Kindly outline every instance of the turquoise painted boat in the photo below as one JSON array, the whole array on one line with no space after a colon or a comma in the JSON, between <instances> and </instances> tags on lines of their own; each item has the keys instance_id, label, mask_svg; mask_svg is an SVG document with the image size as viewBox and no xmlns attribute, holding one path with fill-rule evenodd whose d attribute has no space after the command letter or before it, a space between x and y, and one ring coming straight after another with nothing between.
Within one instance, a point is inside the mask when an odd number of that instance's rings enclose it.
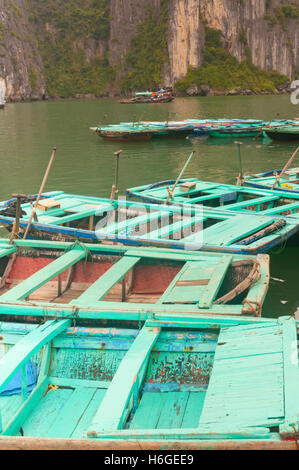
<instances>
[{"instance_id":1,"label":"turquoise painted boat","mask_svg":"<svg viewBox=\"0 0 299 470\"><path fill-rule=\"evenodd\" d=\"M129 141L148 140L152 138L185 138L193 133L194 127L193 125L186 123L182 124L173 122L163 123L159 123L156 125L152 123L138 122L140 123L121 123L118 125L91 127L90 130L94 132L105 140L114 141Z\"/></svg>"},{"instance_id":2,"label":"turquoise painted boat","mask_svg":"<svg viewBox=\"0 0 299 470\"><path fill-rule=\"evenodd\" d=\"M243 214L254 213L261 215L267 215L289 218L295 221L299 221L299 194L292 194L282 191L279 193L268 189L264 189L202 181L192 178L181 180L172 191L176 181L168 181L151 184L128 189L126 194L131 198L142 199L143 201L155 203L165 203L166 200L171 204L189 204L211 208L216 208L221 211L236 211Z\"/></svg>"},{"instance_id":3,"label":"turquoise painted boat","mask_svg":"<svg viewBox=\"0 0 299 470\"><path fill-rule=\"evenodd\" d=\"M299 405L298 335L296 321L292 318L250 320L239 317L227 319L197 318L197 324L186 324L181 316L181 323L156 320L147 321L134 328L122 324L115 327L90 328L73 325L72 319L52 320L39 324L0 323L0 399L1 421L0 449L69 449L139 450L254 449L297 449Z\"/></svg>"},{"instance_id":4,"label":"turquoise painted boat","mask_svg":"<svg viewBox=\"0 0 299 470\"><path fill-rule=\"evenodd\" d=\"M22 214L16 236L22 238L28 229L28 237L36 239L73 241L77 240L93 243L118 243L134 246L157 246L185 250L193 250L223 252L245 254L255 254L269 251L272 247L279 246L291 238L298 231L298 217L294 214L288 217L281 216L278 209L270 209L268 214L245 210L247 204L254 209L254 204L261 208L264 203L273 204L279 197L265 197L261 196L249 198L246 193L255 190L238 188L239 193L229 187L223 189L219 186L202 182L202 189L207 189L207 193L201 193L199 182L196 190L189 199L186 192L180 194L175 191L178 205L154 204L121 200L115 201L107 199L68 194L58 191L43 194L36 211L36 220L29 225L32 218L32 202L35 206L36 196L26 197L21 205ZM16 215L16 198L0 203L0 223L12 231ZM158 202L163 202L167 191L166 187L157 189L132 191L133 195L145 197L157 197ZM205 206L195 205L197 195L199 200L198 204L208 204ZM229 204L233 205L235 210L228 210ZM217 207L212 207L220 201L224 201ZM189 205L181 204L189 201ZM290 210L289 206L283 208Z\"/></svg>"},{"instance_id":5,"label":"turquoise painted boat","mask_svg":"<svg viewBox=\"0 0 299 470\"><path fill-rule=\"evenodd\" d=\"M254 137L263 136L263 129L264 123L257 125L253 124L249 125L243 124L228 126L223 126L209 127L205 129L205 133L210 137L215 138L221 138Z\"/></svg>"},{"instance_id":6,"label":"turquoise painted boat","mask_svg":"<svg viewBox=\"0 0 299 470\"><path fill-rule=\"evenodd\" d=\"M284 124L273 122L267 126L263 129L266 135L273 140L282 141L299 141L299 120L294 121L290 121Z\"/></svg>"},{"instance_id":7,"label":"turquoise painted boat","mask_svg":"<svg viewBox=\"0 0 299 470\"><path fill-rule=\"evenodd\" d=\"M260 189L271 189L276 182L277 178L281 174L283 170L279 169L280 170L272 170L262 173L255 175L251 175L245 176L244 184L247 186ZM276 191L288 193L295 193L299 194L299 167L295 168L289 169L282 175L274 189Z\"/></svg>"},{"instance_id":8,"label":"turquoise painted boat","mask_svg":"<svg viewBox=\"0 0 299 470\"><path fill-rule=\"evenodd\" d=\"M18 240L11 243L5 239L0 239L0 313L6 321L32 321L32 317L43 319L55 319L76 318L77 323L101 325L109 321L125 320L135 322L142 322L146 320L184 317L186 322L195 320L199 314L231 316L235 315L260 316L269 283L269 255L247 256L151 248L135 248L111 245L104 246L75 243Z\"/></svg>"}]
</instances>

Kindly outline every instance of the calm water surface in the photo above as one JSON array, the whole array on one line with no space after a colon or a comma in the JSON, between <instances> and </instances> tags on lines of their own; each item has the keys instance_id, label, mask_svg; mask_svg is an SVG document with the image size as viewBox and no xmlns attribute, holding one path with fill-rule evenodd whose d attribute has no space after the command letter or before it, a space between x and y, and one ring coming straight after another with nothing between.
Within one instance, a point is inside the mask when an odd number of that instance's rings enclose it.
<instances>
[{"instance_id":1,"label":"calm water surface","mask_svg":"<svg viewBox=\"0 0 299 470\"><path fill-rule=\"evenodd\" d=\"M129 187L167 179L175 179L192 150L196 149L196 154L184 176L233 184L238 171L237 147L228 139L209 139L195 138L183 140L155 140L143 143L124 143L106 142L89 131L89 127L104 124L143 120L179 120L191 118L232 118L281 119L299 117L298 107L291 104L288 96L249 96L237 97L180 98L169 104L120 105L117 100L70 101L17 104L9 104L4 111L0 111L0 157L1 171L0 200L8 199L13 192L30 193L38 192L53 146L57 147L56 157L45 190L60 190L80 194L109 197L114 178L115 165L114 152L122 148L120 172L120 195ZM299 311L299 285L298 278L299 248L278 248L271 253L271 284L262 315L269 316L289 315ZM283 167L296 147L296 143L274 143L268 139L243 139L242 156L244 171L254 173Z\"/></svg>"}]
</instances>

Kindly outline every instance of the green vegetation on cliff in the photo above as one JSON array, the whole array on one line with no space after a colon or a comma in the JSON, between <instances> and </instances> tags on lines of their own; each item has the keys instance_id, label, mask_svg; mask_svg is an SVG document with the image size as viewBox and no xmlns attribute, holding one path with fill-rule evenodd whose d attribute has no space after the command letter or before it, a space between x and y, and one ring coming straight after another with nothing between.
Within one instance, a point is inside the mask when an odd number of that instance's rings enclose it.
<instances>
[{"instance_id":1,"label":"green vegetation on cliff","mask_svg":"<svg viewBox=\"0 0 299 470\"><path fill-rule=\"evenodd\" d=\"M206 27L206 40L203 63L198 69L190 68L185 78L176 82L176 88L181 91L185 91L192 85L207 85L211 88L218 91L226 91L238 88L246 89L259 92L262 91L273 91L278 87L282 85L289 80L288 77L281 75L277 72L268 72L264 71L252 64L250 54L248 48L246 51L246 61L240 62L225 49L221 41L221 31L219 31ZM242 36L244 44L245 37L243 32Z\"/></svg>"},{"instance_id":2,"label":"green vegetation on cliff","mask_svg":"<svg viewBox=\"0 0 299 470\"><path fill-rule=\"evenodd\" d=\"M38 32L39 46L43 61L44 70L49 96L69 97L78 94L89 94L102 95L106 92L108 82L114 79L114 72L108 63L108 52L104 42L109 37L110 27L110 0L48 0L44 2L37 0L26 0L31 12L30 19ZM86 49L90 50L89 59L86 55ZM103 47L98 46L102 41Z\"/></svg>"},{"instance_id":3,"label":"green vegetation on cliff","mask_svg":"<svg viewBox=\"0 0 299 470\"><path fill-rule=\"evenodd\" d=\"M159 15L155 14L151 8L148 8L147 17L145 21L139 26L137 34L132 41L130 50L125 59L125 67L126 73L122 81L121 86L122 90L150 89L158 86L163 81L162 68L163 64L168 63L167 42L168 20L168 0L161 0L161 6Z\"/></svg>"}]
</instances>

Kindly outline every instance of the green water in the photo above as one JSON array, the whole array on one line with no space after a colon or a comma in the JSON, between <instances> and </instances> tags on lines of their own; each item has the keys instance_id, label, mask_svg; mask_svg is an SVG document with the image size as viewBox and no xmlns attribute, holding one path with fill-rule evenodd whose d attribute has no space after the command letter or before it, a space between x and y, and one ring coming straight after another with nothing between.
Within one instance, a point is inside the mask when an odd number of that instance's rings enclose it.
<instances>
[{"instance_id":1,"label":"green water","mask_svg":"<svg viewBox=\"0 0 299 470\"><path fill-rule=\"evenodd\" d=\"M13 192L30 193L38 192L53 146L58 148L45 190L60 190L80 194L109 197L114 177L114 152L122 148L120 171L120 195L129 187L167 179L175 179L192 150L197 151L185 175L205 180L233 183L238 173L237 147L228 139L208 139L197 138L182 140L155 140L137 143L124 143L106 142L89 131L89 127L104 124L143 120L181 120L191 118L229 118L284 119L298 117L298 107L291 104L289 96L247 96L235 97L180 98L169 104L120 105L117 100L69 101L9 104L4 111L0 111L0 155L1 173L0 200L6 200ZM299 307L298 276L299 248L286 248L271 254L271 276L285 282L272 279L263 312L265 316L293 315ZM243 139L242 156L244 171L254 173L283 167L296 147L296 143L274 143L268 139Z\"/></svg>"}]
</instances>

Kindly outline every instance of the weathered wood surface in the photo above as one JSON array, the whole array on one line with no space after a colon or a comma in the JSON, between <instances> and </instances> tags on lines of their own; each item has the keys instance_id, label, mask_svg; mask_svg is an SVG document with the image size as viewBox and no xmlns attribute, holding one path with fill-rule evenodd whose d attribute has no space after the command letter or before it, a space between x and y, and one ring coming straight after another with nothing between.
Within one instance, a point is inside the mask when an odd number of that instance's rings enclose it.
<instances>
[{"instance_id":1,"label":"weathered wood surface","mask_svg":"<svg viewBox=\"0 0 299 470\"><path fill-rule=\"evenodd\" d=\"M41 448L97 449L125 449L129 446L152 449L168 449L241 448L269 449L294 448L297 435L292 427L298 422L296 391L298 383L298 360L292 363L289 350L297 337L297 324L290 318L243 323L243 318L235 319L228 328L222 327L219 334L219 324L215 321L213 330L204 318L196 325L187 323L188 331L182 326L174 332L172 322L164 326L157 322L147 322L140 331L109 328L70 328L70 320L62 322L49 322L41 327L30 325L0 323L2 343L10 345L9 351L0 359L1 365L6 357L7 371L3 376L3 384L43 346L40 376L36 386L28 397L0 397L0 408L10 409L10 415L6 413L2 435L10 435L11 439L0 439L0 450L16 443L19 449L34 448L37 441ZM15 439L12 435L21 433Z\"/></svg>"},{"instance_id":2,"label":"weathered wood surface","mask_svg":"<svg viewBox=\"0 0 299 470\"><path fill-rule=\"evenodd\" d=\"M46 439L37 438L11 437L0 437L0 449L3 450L65 450L103 450L107 451L116 450L126 451L135 450L226 450L298 450L296 441L281 441L271 440L259 441L251 440L241 441L227 440L217 441L213 440L209 441L168 441L160 440L146 441L136 440L116 441L107 439L98 441L92 440Z\"/></svg>"},{"instance_id":3,"label":"weathered wood surface","mask_svg":"<svg viewBox=\"0 0 299 470\"><path fill-rule=\"evenodd\" d=\"M200 424L208 424L216 428L220 423L230 425L237 423L242 426L260 426L281 424L285 420L284 399L283 350L282 340L283 330L279 325L272 325L256 328L252 326L243 326L225 329L221 331L218 341L211 380L203 410L200 420Z\"/></svg>"},{"instance_id":4,"label":"weathered wood surface","mask_svg":"<svg viewBox=\"0 0 299 470\"><path fill-rule=\"evenodd\" d=\"M43 194L45 202L50 198L62 207L50 209L46 212L37 209L38 220L31 224L30 236L34 238L76 240L95 242L103 240L125 244L169 247L181 249L212 250L219 252L252 253L264 252L281 243L281 237L285 240L298 230L299 219L296 213L299 209L299 200L283 206L274 207L280 197L261 190L259 197L247 199L249 188L239 188L237 192L226 188L226 186L200 182L191 193L182 192L184 197L174 197L173 203L179 202L179 206L173 205L144 204L73 195L56 192ZM269 235L261 233L266 226L272 226L281 216L289 214L293 217L287 217L285 227ZM21 230L26 230L31 211L30 203L22 204L22 210L26 212L20 222ZM14 218L0 214L0 221L8 226L13 224ZM197 198L185 198L193 192L207 191L207 195ZM227 204L233 193L237 202ZM154 194L165 191L159 188L151 190ZM248 238L256 234L260 235L248 241ZM195 206L203 201L206 206ZM165 202L162 197L155 202ZM213 207L219 199L219 206ZM213 203L208 207L210 198ZM247 242L240 243L244 238Z\"/></svg>"},{"instance_id":5,"label":"weathered wood surface","mask_svg":"<svg viewBox=\"0 0 299 470\"><path fill-rule=\"evenodd\" d=\"M14 247L13 264L9 266L9 273L4 269L3 284L0 293L0 315L8 314L14 304L14 315L34 315L47 318L62 318L75 315L77 319L98 319L94 312L101 312L101 318L109 318L146 320L162 313L198 314L203 313L230 315L239 315L247 313L260 316L269 281L269 259L267 255L259 255L257 266L259 277L248 284L248 293L236 304L231 304L229 300L218 305L217 296L220 291L224 294L233 290L247 277L248 266L255 261L255 257L245 257L234 255L196 252L153 248L135 248L119 246L102 246L35 241L16 241ZM4 240L0 242L0 251L2 246L10 250ZM135 279L140 288L134 291ZM221 285L225 285L224 292Z\"/></svg>"}]
</instances>

